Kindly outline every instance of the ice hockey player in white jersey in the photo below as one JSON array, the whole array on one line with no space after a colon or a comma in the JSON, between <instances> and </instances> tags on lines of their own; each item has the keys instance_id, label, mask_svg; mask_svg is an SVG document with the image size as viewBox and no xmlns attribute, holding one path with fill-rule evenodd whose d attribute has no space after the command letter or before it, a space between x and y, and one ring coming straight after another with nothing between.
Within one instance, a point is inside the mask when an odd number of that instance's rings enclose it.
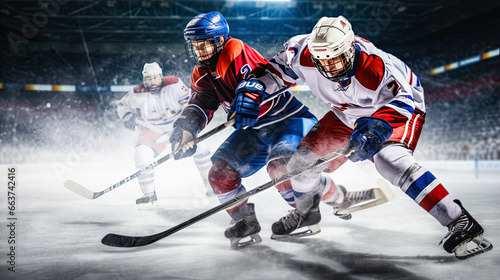
<instances>
[{"instance_id":1,"label":"ice hockey player in white jersey","mask_svg":"<svg viewBox=\"0 0 500 280\"><path fill-rule=\"evenodd\" d=\"M172 133L174 121L180 116L183 109L187 104L190 94L190 89L178 78L174 76L163 76L161 67L156 62L145 64L142 73L144 82L136 86L117 102L117 112L125 127L134 131L138 126L140 130L135 146L134 157L136 168L140 170L153 162L155 157L164 151L166 147L166 142ZM157 198L154 181L154 170L141 172L138 178L141 189L144 195L135 201L141 209L150 204L156 205ZM210 160L211 154L209 149L201 142L193 158L205 185L206 196L214 195L208 182L208 172L212 164Z\"/></svg>"},{"instance_id":2,"label":"ice hockey player in white jersey","mask_svg":"<svg viewBox=\"0 0 500 280\"><path fill-rule=\"evenodd\" d=\"M492 249L492 244L483 237L483 229L464 208L459 200L453 200L441 183L431 172L417 163L413 156L425 119L424 92L419 79L406 64L394 56L377 48L370 42L354 35L350 23L343 17L322 17L313 29L311 34L295 36L285 44L285 50L274 57L269 63L281 74L284 84L291 84L300 79L308 84L312 93L324 102L330 104L332 108L311 130L300 143L288 166L289 172L300 166L311 165L317 158L346 147L353 152L348 156L343 156L330 162L328 172L333 172L349 159L354 162L371 159L380 174L394 185L398 187L440 223L448 228L449 232L440 243L448 253L454 253L457 258L464 259ZM338 188L331 179L321 170L291 179L297 208L272 225L273 234L278 236L289 235L298 228L319 222L318 195L330 196L327 200L335 209L347 203L344 188ZM270 92L284 85L272 84L272 79L260 78ZM467 250L467 243L476 244L475 248Z\"/></svg>"}]
</instances>

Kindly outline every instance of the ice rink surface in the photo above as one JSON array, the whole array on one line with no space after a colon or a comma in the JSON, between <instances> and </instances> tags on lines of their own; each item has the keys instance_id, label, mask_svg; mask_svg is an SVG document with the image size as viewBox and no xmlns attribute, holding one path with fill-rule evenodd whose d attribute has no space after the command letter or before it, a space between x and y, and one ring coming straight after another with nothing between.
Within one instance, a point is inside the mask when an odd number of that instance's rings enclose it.
<instances>
[{"instance_id":1,"label":"ice rink surface","mask_svg":"<svg viewBox=\"0 0 500 280\"><path fill-rule=\"evenodd\" d=\"M132 160L68 163L2 165L0 171L3 189L0 198L2 227L0 244L0 279L275 279L497 279L500 274L500 219L499 215L500 173L493 171L433 170L454 198L459 198L467 209L485 228L485 235L495 246L491 252L460 262L437 245L448 231L395 187L391 186L395 199L383 205L355 213L351 221L344 221L332 215L332 209L322 204L321 234L285 242L270 240L271 224L287 213L288 207L273 187L250 198L256 205L256 213L262 227L262 243L239 250L232 250L223 233L230 220L226 212L220 212L153 244L138 248L113 248L100 244L101 238L108 233L131 235L149 235L163 231L217 205L218 201L205 199L201 191L201 181L192 160L165 163L156 169L156 182L159 207L149 211L138 211L134 200L142 195L136 179L94 200L85 199L63 187L63 179L72 179L95 191L100 191L135 172ZM336 182L352 190L373 187L379 176L370 163L346 164L332 175ZM7 167L16 166L15 255L15 272L8 271L10 246L7 241L12 234L8 226L7 191ZM243 182L249 190L268 181L267 173L261 171Z\"/></svg>"}]
</instances>

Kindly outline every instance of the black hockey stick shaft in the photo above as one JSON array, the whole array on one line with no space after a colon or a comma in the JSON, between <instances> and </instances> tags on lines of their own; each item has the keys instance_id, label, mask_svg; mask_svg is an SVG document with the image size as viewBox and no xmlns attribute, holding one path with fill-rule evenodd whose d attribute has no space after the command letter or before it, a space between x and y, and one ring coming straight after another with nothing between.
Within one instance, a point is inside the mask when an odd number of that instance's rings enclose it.
<instances>
[{"instance_id":1,"label":"black hockey stick shaft","mask_svg":"<svg viewBox=\"0 0 500 280\"><path fill-rule=\"evenodd\" d=\"M295 172L284 175L249 191L226 202L204 212L190 219L167 230L153 235L145 236L127 236L116 234L108 234L100 241L105 245L116 247L138 247L148 245L169 236L174 233L183 229L216 213L238 203L243 200L267 189L275 185L286 181L302 173L311 168L313 168L332 160L343 155L349 155L352 151L346 151L344 148L320 158L311 166L299 169Z\"/></svg>"}]
</instances>

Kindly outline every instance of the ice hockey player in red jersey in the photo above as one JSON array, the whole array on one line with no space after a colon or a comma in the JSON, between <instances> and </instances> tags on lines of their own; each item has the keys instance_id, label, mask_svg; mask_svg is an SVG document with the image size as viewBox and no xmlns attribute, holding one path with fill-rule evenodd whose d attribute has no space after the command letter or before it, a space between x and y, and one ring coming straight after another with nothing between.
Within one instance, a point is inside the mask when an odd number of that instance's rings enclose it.
<instances>
[{"instance_id":1,"label":"ice hockey player in red jersey","mask_svg":"<svg viewBox=\"0 0 500 280\"><path fill-rule=\"evenodd\" d=\"M285 45L285 50L274 57L270 62L286 83L292 83L300 79L308 84L312 93L333 108L311 130L299 144L288 165L289 170L309 165L321 156L345 147L353 151L348 157L343 156L330 162L328 172L333 172L349 159L354 162L371 160L380 174L406 194L440 223L450 231L442 240L443 247L449 253L454 253L457 258L463 259L491 250L493 245L483 237L483 229L464 208L459 200L454 200L438 179L428 170L417 163L413 156L425 119L424 92L419 79L406 64L394 56L377 48L370 42L354 35L350 23L343 17L321 17L310 34L292 37ZM317 195L329 193L329 204L336 209L347 202L344 190L337 187L333 181L320 170L291 179L295 195L296 209L275 223L272 228L274 236L286 236L295 230L308 224L308 219L317 217ZM467 243L476 244L475 248L467 250ZM267 81L266 88L273 88Z\"/></svg>"},{"instance_id":2,"label":"ice hockey player in red jersey","mask_svg":"<svg viewBox=\"0 0 500 280\"><path fill-rule=\"evenodd\" d=\"M174 131L171 137L172 149L175 153L177 159L191 155L196 149L192 142L198 134L211 120L215 111L221 106L228 114L228 119L234 118L236 130L230 135L212 156L213 166L209 173L209 180L214 192L222 203L246 192L245 187L241 184L242 178L250 176L266 165L270 177L277 178L286 172L286 164L290 156L295 150L297 144L317 121L307 108L288 92L283 93L268 102L265 111L260 108L260 103L275 91L267 91L263 84L251 78L260 77L267 73L268 60L252 48L240 40L229 36L229 27L224 17L217 11L197 15L187 25L184 31L188 56L195 64L191 79L191 99L181 115L174 125ZM245 200L226 210L232 218L231 226L225 231L225 237L229 239L233 248L261 241L259 234L261 228L255 214L254 204ZM293 195L290 184L281 184L276 187L281 195L288 203L293 204ZM269 72L269 79L278 79ZM246 237L250 237L249 242L242 241Z\"/></svg>"},{"instance_id":3,"label":"ice hockey player in red jersey","mask_svg":"<svg viewBox=\"0 0 500 280\"><path fill-rule=\"evenodd\" d=\"M190 90L180 79L174 76L163 76L161 67L156 62L145 64L142 73L144 82L135 87L117 102L117 113L127 129L134 130L139 127L140 131L135 145L134 158L136 168L139 170L152 163L154 158L165 150L166 146L164 141L168 141L173 129L173 123L179 117L189 98ZM142 209L156 204L157 198L154 181L154 170L150 170L141 173L138 178L143 196L136 200L136 204ZM208 148L202 145L193 156L194 161L206 187L205 193L209 196L213 194L208 182L208 172L211 166L210 158L211 154ZM143 125L139 125L137 120L141 120Z\"/></svg>"}]
</instances>

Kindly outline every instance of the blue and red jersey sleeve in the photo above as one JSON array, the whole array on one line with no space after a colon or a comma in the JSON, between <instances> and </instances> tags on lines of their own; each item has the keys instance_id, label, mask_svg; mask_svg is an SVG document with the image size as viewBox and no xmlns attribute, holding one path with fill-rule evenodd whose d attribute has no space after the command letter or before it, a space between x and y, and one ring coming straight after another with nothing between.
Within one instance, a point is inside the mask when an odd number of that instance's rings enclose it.
<instances>
[{"instance_id":1,"label":"blue and red jersey sleeve","mask_svg":"<svg viewBox=\"0 0 500 280\"><path fill-rule=\"evenodd\" d=\"M217 64L216 71L217 76L221 78L224 83L233 93L234 98L234 91L241 80L247 80L252 77L256 77L257 78L263 76L268 63L268 60L259 53L240 40L231 38L229 39L221 53Z\"/></svg>"},{"instance_id":2,"label":"blue and red jersey sleeve","mask_svg":"<svg viewBox=\"0 0 500 280\"><path fill-rule=\"evenodd\" d=\"M191 97L186 110L190 109L198 111L204 119L203 127L212 119L213 115L222 102L226 110L235 98L235 90L239 82L246 80L252 77L259 77L265 74L265 70L269 61L253 49L240 40L232 38L228 40L220 54L213 74L209 69L203 68L195 67L191 77Z\"/></svg>"}]
</instances>

